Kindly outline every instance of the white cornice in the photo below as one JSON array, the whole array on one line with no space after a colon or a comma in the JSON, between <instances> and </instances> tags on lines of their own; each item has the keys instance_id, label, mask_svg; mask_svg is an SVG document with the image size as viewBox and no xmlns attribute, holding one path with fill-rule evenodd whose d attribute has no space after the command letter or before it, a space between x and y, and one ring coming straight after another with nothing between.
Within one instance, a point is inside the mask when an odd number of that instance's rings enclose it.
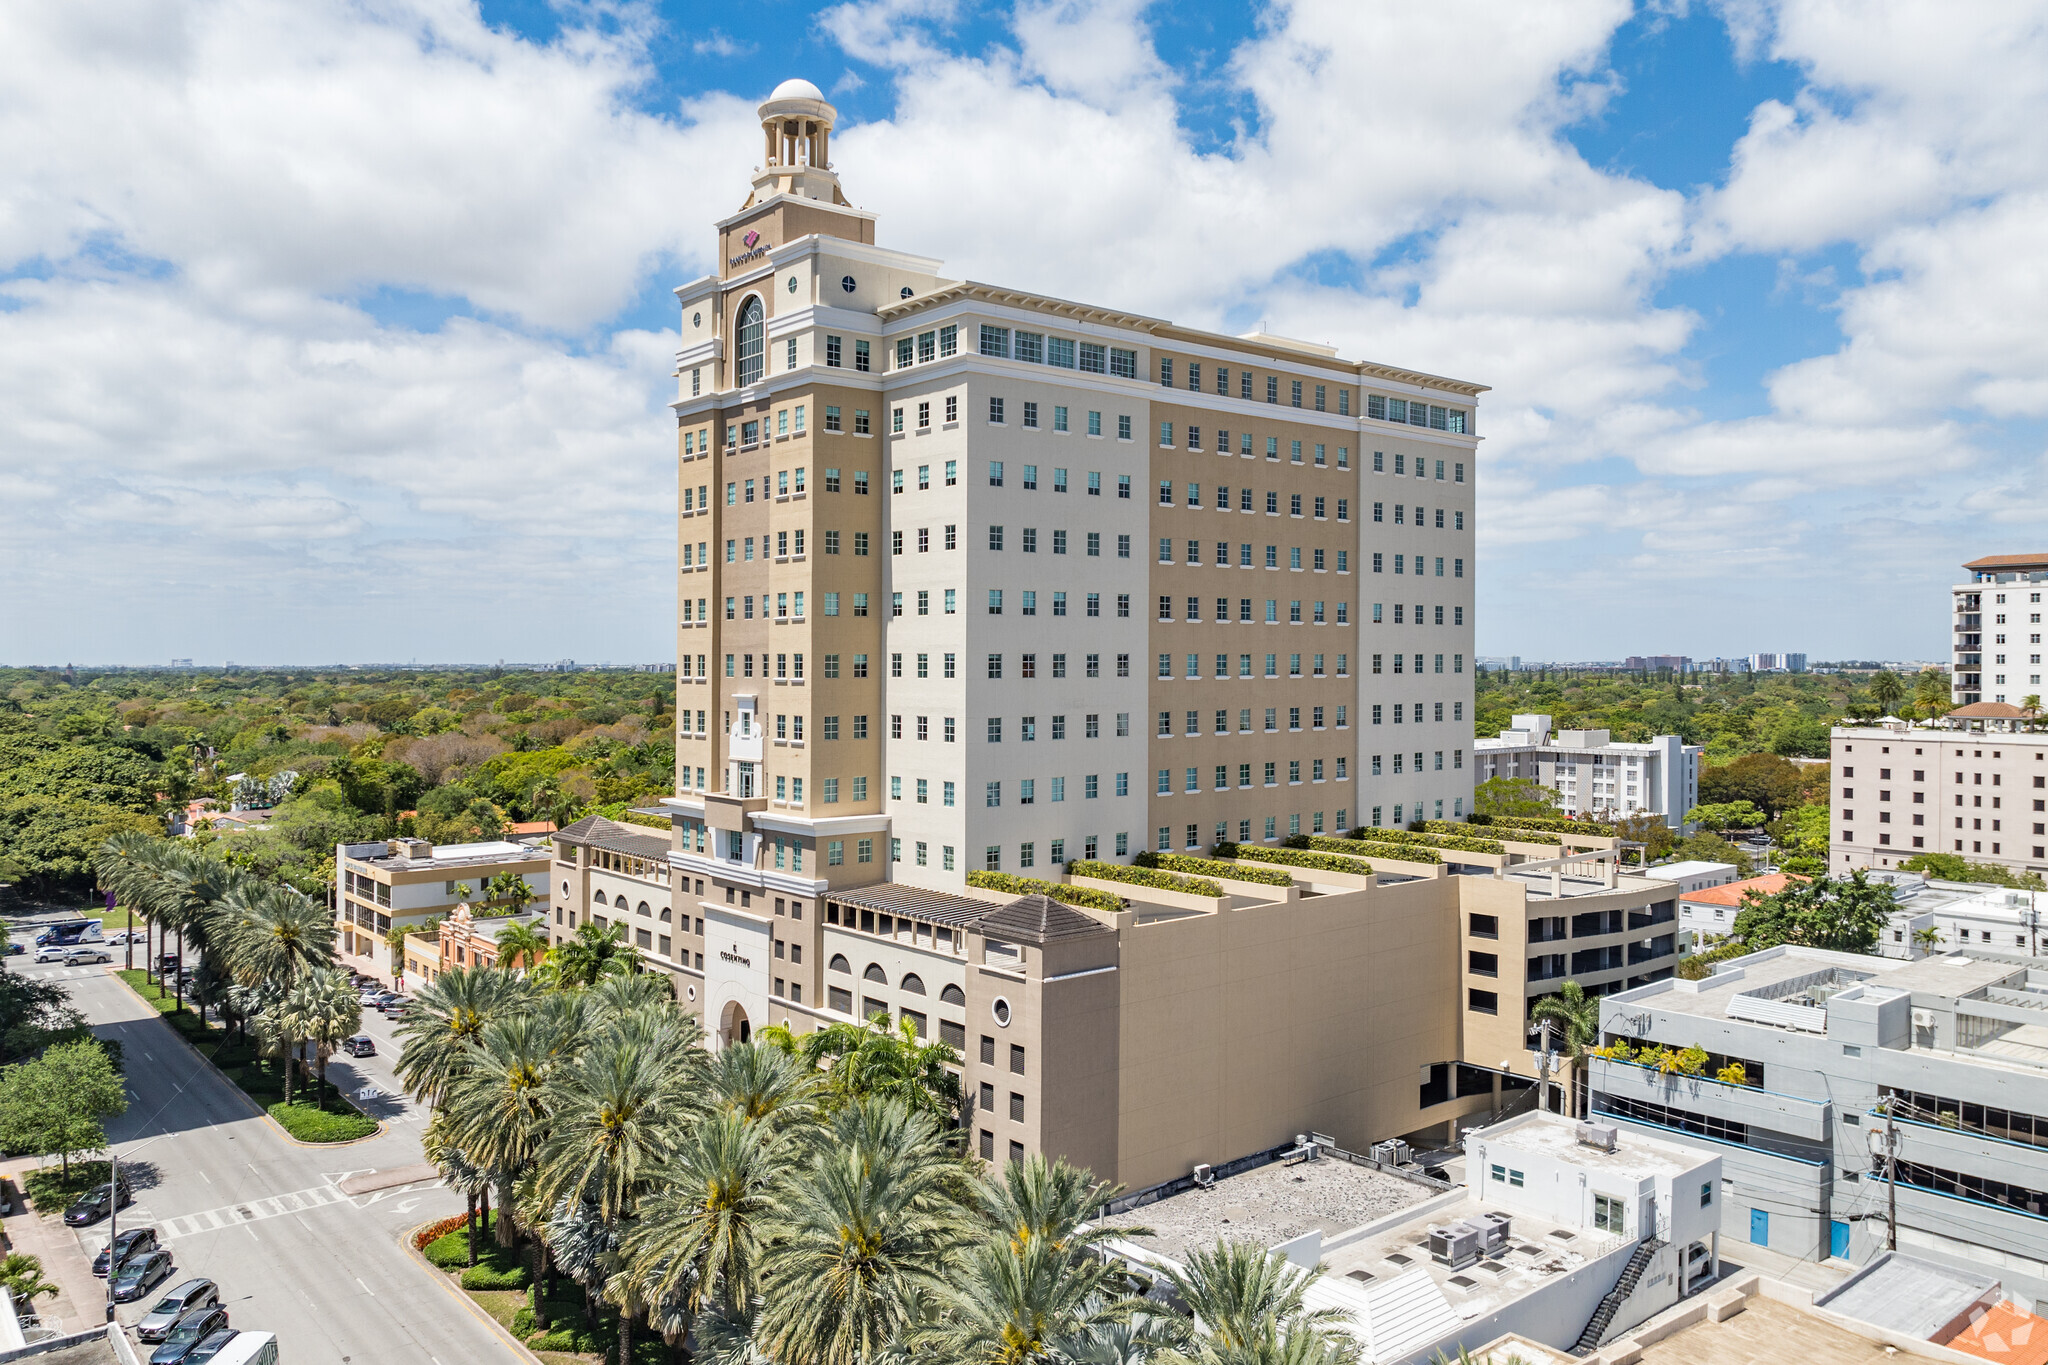
<instances>
[{"instance_id":1,"label":"white cornice","mask_svg":"<svg viewBox=\"0 0 2048 1365\"><path fill-rule=\"evenodd\" d=\"M721 231L750 217L757 215L779 203L787 203L834 212L872 222L878 218L875 213L850 206L782 192L746 206L732 215L715 221L714 227Z\"/></svg>"}]
</instances>

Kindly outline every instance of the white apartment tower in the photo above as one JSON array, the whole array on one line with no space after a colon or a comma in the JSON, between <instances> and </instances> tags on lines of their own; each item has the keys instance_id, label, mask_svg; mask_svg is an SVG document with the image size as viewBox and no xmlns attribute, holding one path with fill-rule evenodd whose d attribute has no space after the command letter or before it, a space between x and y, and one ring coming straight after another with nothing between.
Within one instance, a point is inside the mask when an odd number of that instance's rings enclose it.
<instances>
[{"instance_id":1,"label":"white apartment tower","mask_svg":"<svg viewBox=\"0 0 2048 1365\"><path fill-rule=\"evenodd\" d=\"M1964 564L1968 579L1952 587L1952 697L1958 707L1987 701L2018 706L2025 696L2042 695L2042 592L2048 585L2048 554L1989 555Z\"/></svg>"},{"instance_id":2,"label":"white apartment tower","mask_svg":"<svg viewBox=\"0 0 2048 1365\"><path fill-rule=\"evenodd\" d=\"M1061 862L1464 815L1470 799L1477 396L1484 386L1337 356L1335 349L1261 333L1225 336L1118 309L946 277L938 261L877 246L874 216L849 205L828 155L835 111L807 81L786 81L761 108L764 158L744 207L719 223L719 271L676 289L680 305L677 841L682 848L757 868L761 887L803 894L875 880L957 890L970 870L1055 874Z\"/></svg>"}]
</instances>

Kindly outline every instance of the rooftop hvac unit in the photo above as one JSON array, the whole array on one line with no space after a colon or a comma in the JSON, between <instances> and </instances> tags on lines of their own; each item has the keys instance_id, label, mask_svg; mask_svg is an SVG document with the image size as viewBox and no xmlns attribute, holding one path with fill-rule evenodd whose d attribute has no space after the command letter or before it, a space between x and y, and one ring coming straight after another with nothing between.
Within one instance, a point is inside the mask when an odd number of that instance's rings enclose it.
<instances>
[{"instance_id":1,"label":"rooftop hvac unit","mask_svg":"<svg viewBox=\"0 0 2048 1365\"><path fill-rule=\"evenodd\" d=\"M1212 1164L1206 1163L1199 1163L1194 1166L1192 1172L1192 1179L1197 1186L1207 1188L1215 1184L1215 1177Z\"/></svg>"},{"instance_id":2,"label":"rooftop hvac unit","mask_svg":"<svg viewBox=\"0 0 2048 1365\"><path fill-rule=\"evenodd\" d=\"M1411 1154L1409 1144L1399 1139L1391 1139L1374 1144L1370 1150L1370 1156L1376 1161L1384 1165L1399 1166L1408 1162Z\"/></svg>"},{"instance_id":3,"label":"rooftop hvac unit","mask_svg":"<svg viewBox=\"0 0 2048 1365\"><path fill-rule=\"evenodd\" d=\"M1481 1231L1484 1251L1491 1253L1505 1247L1510 1240L1512 1219L1508 1214L1488 1211L1466 1221L1466 1225Z\"/></svg>"},{"instance_id":4,"label":"rooftop hvac unit","mask_svg":"<svg viewBox=\"0 0 2048 1365\"><path fill-rule=\"evenodd\" d=\"M1432 1260L1458 1270L1481 1259L1484 1234L1467 1222L1454 1225L1428 1228L1427 1244Z\"/></svg>"},{"instance_id":5,"label":"rooftop hvac unit","mask_svg":"<svg viewBox=\"0 0 2048 1365\"><path fill-rule=\"evenodd\" d=\"M1582 1145L1596 1148L1610 1153L1615 1151L1618 1144L1618 1128L1614 1125L1585 1121L1578 1124L1576 1130L1577 1141Z\"/></svg>"}]
</instances>

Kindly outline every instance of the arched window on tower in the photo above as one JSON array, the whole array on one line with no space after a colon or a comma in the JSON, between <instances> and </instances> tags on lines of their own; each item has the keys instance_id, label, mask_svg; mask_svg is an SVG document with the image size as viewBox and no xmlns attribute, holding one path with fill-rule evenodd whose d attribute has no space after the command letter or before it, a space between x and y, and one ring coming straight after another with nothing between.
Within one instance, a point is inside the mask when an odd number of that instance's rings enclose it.
<instances>
[{"instance_id":1,"label":"arched window on tower","mask_svg":"<svg viewBox=\"0 0 2048 1365\"><path fill-rule=\"evenodd\" d=\"M759 296L751 296L743 302L738 315L737 330L737 386L745 388L758 383L763 376L765 357L765 310Z\"/></svg>"}]
</instances>

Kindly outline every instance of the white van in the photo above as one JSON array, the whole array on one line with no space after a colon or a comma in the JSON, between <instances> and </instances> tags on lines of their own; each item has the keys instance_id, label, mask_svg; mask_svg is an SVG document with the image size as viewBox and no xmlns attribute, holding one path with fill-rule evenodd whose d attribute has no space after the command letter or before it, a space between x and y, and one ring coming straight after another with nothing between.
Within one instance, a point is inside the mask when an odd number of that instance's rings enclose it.
<instances>
[{"instance_id":1,"label":"white van","mask_svg":"<svg viewBox=\"0 0 2048 1365\"><path fill-rule=\"evenodd\" d=\"M239 1331L212 1359L211 1365L279 1365L280 1355L275 1335L265 1332Z\"/></svg>"}]
</instances>

